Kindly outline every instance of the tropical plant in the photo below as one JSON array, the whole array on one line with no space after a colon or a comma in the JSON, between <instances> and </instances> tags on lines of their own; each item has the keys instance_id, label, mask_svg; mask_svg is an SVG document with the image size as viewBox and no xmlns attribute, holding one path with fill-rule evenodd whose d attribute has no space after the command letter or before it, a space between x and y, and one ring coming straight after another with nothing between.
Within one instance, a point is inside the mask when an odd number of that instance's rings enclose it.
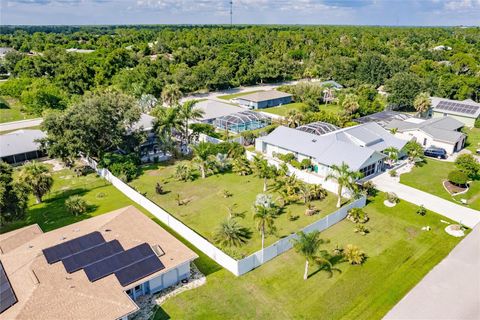
<instances>
[{"instance_id":1,"label":"tropical plant","mask_svg":"<svg viewBox=\"0 0 480 320\"><path fill-rule=\"evenodd\" d=\"M383 153L387 155L389 164L391 167L399 158L399 150L394 147L389 147L384 150Z\"/></svg>"},{"instance_id":2,"label":"tropical plant","mask_svg":"<svg viewBox=\"0 0 480 320\"><path fill-rule=\"evenodd\" d=\"M88 204L87 203L83 198L78 195L74 195L72 196L71 196L65 200L65 206L67 211L71 214L75 216L77 216L86 212L87 212L88 208Z\"/></svg>"},{"instance_id":3,"label":"tropical plant","mask_svg":"<svg viewBox=\"0 0 480 320\"><path fill-rule=\"evenodd\" d=\"M218 153L215 157L214 161L214 165L219 172L224 172L230 169L231 167L231 162L227 155L227 154Z\"/></svg>"},{"instance_id":4,"label":"tropical plant","mask_svg":"<svg viewBox=\"0 0 480 320\"><path fill-rule=\"evenodd\" d=\"M360 208L353 208L348 211L347 219L355 223L366 223L369 219L368 214L365 212Z\"/></svg>"},{"instance_id":5,"label":"tropical plant","mask_svg":"<svg viewBox=\"0 0 480 320\"><path fill-rule=\"evenodd\" d=\"M393 204L395 204L399 202L399 198L398 197L395 193L391 192L387 192L386 195L386 197L387 201Z\"/></svg>"},{"instance_id":6,"label":"tropical plant","mask_svg":"<svg viewBox=\"0 0 480 320\"><path fill-rule=\"evenodd\" d=\"M162 186L158 181L155 186L155 190L156 194L161 195L165 193L165 191Z\"/></svg>"},{"instance_id":7,"label":"tropical plant","mask_svg":"<svg viewBox=\"0 0 480 320\"><path fill-rule=\"evenodd\" d=\"M253 218L256 223L256 229L260 232L262 241L261 239L262 250L264 249L264 245L265 235L274 233L276 230L275 223L275 219L278 213L278 209L275 205L269 204L257 204L257 200L254 206L254 213Z\"/></svg>"},{"instance_id":8,"label":"tropical plant","mask_svg":"<svg viewBox=\"0 0 480 320\"><path fill-rule=\"evenodd\" d=\"M232 164L232 168L233 172L234 172L241 176L244 176L252 174L252 169L250 163L250 162L244 155L233 160Z\"/></svg>"},{"instance_id":9,"label":"tropical plant","mask_svg":"<svg viewBox=\"0 0 480 320\"><path fill-rule=\"evenodd\" d=\"M327 242L320 238L320 231L314 231L309 233L305 233L302 231L297 233L297 237L292 239L292 243L294 248L296 252L302 255L305 259L305 267L303 279L307 281L308 277L309 263L317 261L320 262L321 255L319 255L320 247L323 244Z\"/></svg>"},{"instance_id":10,"label":"tropical plant","mask_svg":"<svg viewBox=\"0 0 480 320\"><path fill-rule=\"evenodd\" d=\"M422 205L420 205L417 210L416 212L418 215L425 216L427 212L426 208Z\"/></svg>"},{"instance_id":11,"label":"tropical plant","mask_svg":"<svg viewBox=\"0 0 480 320\"><path fill-rule=\"evenodd\" d=\"M175 168L175 172L174 176L177 180L184 181L190 181L194 180L195 176L192 169L188 164L184 163L179 163Z\"/></svg>"},{"instance_id":12,"label":"tropical plant","mask_svg":"<svg viewBox=\"0 0 480 320\"><path fill-rule=\"evenodd\" d=\"M177 105L179 101L182 94L178 85L174 84L167 84L162 90L161 94L162 102L168 106L173 107L171 106Z\"/></svg>"},{"instance_id":13,"label":"tropical plant","mask_svg":"<svg viewBox=\"0 0 480 320\"><path fill-rule=\"evenodd\" d=\"M295 109L289 109L286 116L287 127L293 128L297 127L301 125L303 121L303 117L302 113Z\"/></svg>"},{"instance_id":14,"label":"tropical plant","mask_svg":"<svg viewBox=\"0 0 480 320\"><path fill-rule=\"evenodd\" d=\"M267 160L263 158L258 156L254 156L253 161L253 169L254 175L261 179L263 179L263 192L267 192L268 183L268 179L270 179L274 177L276 171L274 166L269 165L268 161Z\"/></svg>"},{"instance_id":15,"label":"tropical plant","mask_svg":"<svg viewBox=\"0 0 480 320\"><path fill-rule=\"evenodd\" d=\"M152 111L152 115L156 118L154 122L154 130L161 143L161 145L164 151L172 151L174 144L173 138L175 130L181 130L182 126L182 122L179 116L179 107L172 107L168 108L162 107L157 107Z\"/></svg>"},{"instance_id":16,"label":"tropical plant","mask_svg":"<svg viewBox=\"0 0 480 320\"><path fill-rule=\"evenodd\" d=\"M354 232L357 233L362 234L360 235L365 235L369 233L369 231L365 225L358 223L357 223L354 229Z\"/></svg>"},{"instance_id":17,"label":"tropical plant","mask_svg":"<svg viewBox=\"0 0 480 320\"><path fill-rule=\"evenodd\" d=\"M430 96L429 94L425 92L420 92L415 98L413 105L416 111L423 117L430 110L431 104Z\"/></svg>"},{"instance_id":18,"label":"tropical plant","mask_svg":"<svg viewBox=\"0 0 480 320\"><path fill-rule=\"evenodd\" d=\"M412 140L408 142L407 143L403 149L411 162L416 164L420 163L424 161L424 155L422 146L417 142Z\"/></svg>"},{"instance_id":19,"label":"tropical plant","mask_svg":"<svg viewBox=\"0 0 480 320\"><path fill-rule=\"evenodd\" d=\"M242 226L233 218L229 218L222 222L215 233L214 238L215 243L216 243L223 247L238 247L243 245L251 238L252 234L251 230L247 228Z\"/></svg>"},{"instance_id":20,"label":"tropical plant","mask_svg":"<svg viewBox=\"0 0 480 320\"><path fill-rule=\"evenodd\" d=\"M50 191L53 185L53 179L47 166L38 162L32 161L25 164L20 171L18 177L18 181L27 187L32 192L36 199L37 204L42 202L42 197Z\"/></svg>"},{"instance_id":21,"label":"tropical plant","mask_svg":"<svg viewBox=\"0 0 480 320\"><path fill-rule=\"evenodd\" d=\"M346 163L342 162L340 166L336 165L332 165L330 168L331 172L326 176L326 180L333 180L337 183L338 187L337 191L338 195L337 208L341 207L342 199L342 194L344 187L351 191L355 191L356 187L355 182L362 177L362 173L355 171L351 171L349 167Z\"/></svg>"},{"instance_id":22,"label":"tropical plant","mask_svg":"<svg viewBox=\"0 0 480 320\"><path fill-rule=\"evenodd\" d=\"M357 96L353 94L347 94L344 98L342 104L342 106L344 110L347 115L351 115L355 113L360 107L359 103L358 102L358 96Z\"/></svg>"},{"instance_id":23,"label":"tropical plant","mask_svg":"<svg viewBox=\"0 0 480 320\"><path fill-rule=\"evenodd\" d=\"M343 254L345 258L350 264L355 265L359 265L363 263L365 261L366 257L365 253L360 250L357 246L350 244L348 244L343 251Z\"/></svg>"},{"instance_id":24,"label":"tropical plant","mask_svg":"<svg viewBox=\"0 0 480 320\"><path fill-rule=\"evenodd\" d=\"M210 157L208 156L211 156L211 143L201 142L199 144L195 145L192 146L193 154L194 152L193 162L196 163L200 171L202 179L206 178L206 176L209 165L212 162Z\"/></svg>"},{"instance_id":25,"label":"tropical plant","mask_svg":"<svg viewBox=\"0 0 480 320\"><path fill-rule=\"evenodd\" d=\"M178 108L179 113L178 115L180 119L183 123L183 139L184 143L188 145L190 141L191 136L189 132L189 122L192 121L198 120L206 113L202 109L196 108L197 100L189 100L184 103Z\"/></svg>"},{"instance_id":26,"label":"tropical plant","mask_svg":"<svg viewBox=\"0 0 480 320\"><path fill-rule=\"evenodd\" d=\"M27 205L29 190L27 187L22 184L15 181L13 177L13 168L7 163L0 161L0 225L23 219L25 217Z\"/></svg>"}]
</instances>

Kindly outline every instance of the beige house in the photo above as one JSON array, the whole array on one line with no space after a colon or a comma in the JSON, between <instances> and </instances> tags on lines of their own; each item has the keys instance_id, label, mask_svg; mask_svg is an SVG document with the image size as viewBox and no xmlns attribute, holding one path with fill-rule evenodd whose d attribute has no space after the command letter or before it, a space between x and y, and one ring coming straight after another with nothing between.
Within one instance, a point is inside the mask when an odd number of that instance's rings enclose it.
<instances>
[{"instance_id":1,"label":"beige house","mask_svg":"<svg viewBox=\"0 0 480 320\"><path fill-rule=\"evenodd\" d=\"M139 309L134 300L140 296L157 292L189 277L191 262L199 256L134 207L130 206L45 233L36 224L0 235L0 254L2 286L2 300L0 319L124 319Z\"/></svg>"}]
</instances>

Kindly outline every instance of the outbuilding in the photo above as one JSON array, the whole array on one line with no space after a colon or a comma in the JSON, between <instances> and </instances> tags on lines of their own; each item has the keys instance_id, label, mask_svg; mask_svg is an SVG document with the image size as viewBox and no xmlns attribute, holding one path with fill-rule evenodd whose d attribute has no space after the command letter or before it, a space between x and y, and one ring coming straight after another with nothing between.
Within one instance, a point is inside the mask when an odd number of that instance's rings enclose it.
<instances>
[{"instance_id":1,"label":"outbuilding","mask_svg":"<svg viewBox=\"0 0 480 320\"><path fill-rule=\"evenodd\" d=\"M290 103L292 102L292 96L291 94L275 90L268 91L261 91L238 97L236 100L240 105L246 107L250 109L260 109L277 106Z\"/></svg>"}]
</instances>

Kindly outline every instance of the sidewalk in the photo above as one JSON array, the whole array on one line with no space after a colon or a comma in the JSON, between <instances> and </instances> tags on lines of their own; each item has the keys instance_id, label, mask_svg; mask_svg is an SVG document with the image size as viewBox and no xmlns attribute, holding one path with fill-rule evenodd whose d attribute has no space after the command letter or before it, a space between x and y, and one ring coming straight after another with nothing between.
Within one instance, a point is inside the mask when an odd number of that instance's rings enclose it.
<instances>
[{"instance_id":1,"label":"sidewalk","mask_svg":"<svg viewBox=\"0 0 480 320\"><path fill-rule=\"evenodd\" d=\"M11 122L1 123L0 126L0 132L4 131L8 131L26 128L37 126L41 124L43 120L42 118L37 118L35 119L30 119Z\"/></svg>"},{"instance_id":2,"label":"sidewalk","mask_svg":"<svg viewBox=\"0 0 480 320\"><path fill-rule=\"evenodd\" d=\"M475 210L462 206L441 198L422 191L402 184L398 180L398 178L393 178L389 176L388 172L386 172L372 179L378 190L385 192L394 192L399 198L418 205L422 205L426 208L457 222L461 223L470 228L472 228L480 222L480 211Z\"/></svg>"}]
</instances>

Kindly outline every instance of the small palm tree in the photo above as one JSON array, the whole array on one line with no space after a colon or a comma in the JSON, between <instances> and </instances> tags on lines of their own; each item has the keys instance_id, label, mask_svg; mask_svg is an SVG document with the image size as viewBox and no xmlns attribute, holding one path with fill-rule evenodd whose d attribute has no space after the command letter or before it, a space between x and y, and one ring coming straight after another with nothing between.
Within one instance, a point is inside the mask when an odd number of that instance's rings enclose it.
<instances>
[{"instance_id":1,"label":"small palm tree","mask_svg":"<svg viewBox=\"0 0 480 320\"><path fill-rule=\"evenodd\" d=\"M293 128L297 127L301 125L303 121L303 117L302 113L295 109L292 109L288 111L286 116L287 124L288 127Z\"/></svg>"},{"instance_id":2,"label":"small palm tree","mask_svg":"<svg viewBox=\"0 0 480 320\"><path fill-rule=\"evenodd\" d=\"M309 233L305 233L302 231L297 234L297 238L292 239L293 246L296 252L300 254L305 257L305 268L303 280L307 280L308 276L309 263L321 259L317 259L320 246L326 242L320 238L320 231L314 231Z\"/></svg>"},{"instance_id":3,"label":"small palm tree","mask_svg":"<svg viewBox=\"0 0 480 320\"><path fill-rule=\"evenodd\" d=\"M388 157L389 164L392 166L398 159L399 157L399 150L394 147L389 147L384 150L383 153L387 155Z\"/></svg>"},{"instance_id":4,"label":"small palm tree","mask_svg":"<svg viewBox=\"0 0 480 320\"><path fill-rule=\"evenodd\" d=\"M183 123L183 135L184 143L188 145L190 142L189 125L189 121L194 120L198 120L203 116L205 112L201 109L195 107L197 100L189 100L179 107L179 117Z\"/></svg>"},{"instance_id":5,"label":"small palm tree","mask_svg":"<svg viewBox=\"0 0 480 320\"><path fill-rule=\"evenodd\" d=\"M254 156L253 161L253 171L255 175L256 176L264 181L263 186L263 192L267 192L268 183L268 179L274 177L276 171L274 166L269 165L268 161L267 160L263 158L258 156Z\"/></svg>"},{"instance_id":6,"label":"small palm tree","mask_svg":"<svg viewBox=\"0 0 480 320\"><path fill-rule=\"evenodd\" d=\"M238 175L243 176L249 175L252 173L252 169L250 165L250 162L244 155L233 160L232 166L233 172L237 173Z\"/></svg>"},{"instance_id":7,"label":"small palm tree","mask_svg":"<svg viewBox=\"0 0 480 320\"><path fill-rule=\"evenodd\" d=\"M32 162L27 162L22 168L18 176L18 181L25 186L32 192L36 199L36 204L41 203L44 195L48 193L51 189L53 185L53 179L47 166L43 164L34 161Z\"/></svg>"},{"instance_id":8,"label":"small palm tree","mask_svg":"<svg viewBox=\"0 0 480 320\"><path fill-rule=\"evenodd\" d=\"M199 144L195 145L192 147L194 155L193 161L197 164L200 171L201 172L201 176L203 179L206 178L206 173L208 169L208 167L211 162L211 144L206 142L200 142Z\"/></svg>"},{"instance_id":9,"label":"small palm tree","mask_svg":"<svg viewBox=\"0 0 480 320\"><path fill-rule=\"evenodd\" d=\"M364 253L357 246L350 244L348 244L345 248L343 252L343 254L345 258L350 264L355 265L359 265L363 263L365 259L366 258Z\"/></svg>"},{"instance_id":10,"label":"small palm tree","mask_svg":"<svg viewBox=\"0 0 480 320\"><path fill-rule=\"evenodd\" d=\"M422 92L417 95L414 101L414 107L417 112L423 117L430 109L431 107L431 103L430 96L427 92Z\"/></svg>"},{"instance_id":11,"label":"small palm tree","mask_svg":"<svg viewBox=\"0 0 480 320\"><path fill-rule=\"evenodd\" d=\"M355 191L355 181L362 177L362 173L355 171L351 171L349 167L346 163L342 162L341 166L333 165L330 167L331 171L326 177L326 180L334 180L338 185L338 195L337 208L341 207L342 199L342 193L344 187L351 191Z\"/></svg>"},{"instance_id":12,"label":"small palm tree","mask_svg":"<svg viewBox=\"0 0 480 320\"><path fill-rule=\"evenodd\" d=\"M369 219L368 214L364 212L361 208L353 208L348 211L348 213L347 218L353 222L356 223L366 223Z\"/></svg>"},{"instance_id":13,"label":"small palm tree","mask_svg":"<svg viewBox=\"0 0 480 320\"><path fill-rule=\"evenodd\" d=\"M186 181L194 180L194 175L190 166L184 163L179 163L175 168L175 173L174 175L177 180Z\"/></svg>"},{"instance_id":14,"label":"small palm tree","mask_svg":"<svg viewBox=\"0 0 480 320\"><path fill-rule=\"evenodd\" d=\"M225 248L225 246L231 247L233 246L238 247L243 245L251 238L252 234L251 230L238 224L238 222L233 218L229 218L221 223L214 236L214 242Z\"/></svg>"},{"instance_id":15,"label":"small palm tree","mask_svg":"<svg viewBox=\"0 0 480 320\"><path fill-rule=\"evenodd\" d=\"M262 248L262 252L264 248L264 241L266 233L272 234L276 231L275 222L276 215L278 210L275 206L254 205L254 213L253 217L256 222L256 228L261 234L262 241L261 242Z\"/></svg>"},{"instance_id":16,"label":"small palm tree","mask_svg":"<svg viewBox=\"0 0 480 320\"><path fill-rule=\"evenodd\" d=\"M358 98L359 97L354 94L347 94L344 99L342 103L342 106L345 111L345 112L347 115L351 115L356 112L359 108Z\"/></svg>"},{"instance_id":17,"label":"small palm tree","mask_svg":"<svg viewBox=\"0 0 480 320\"><path fill-rule=\"evenodd\" d=\"M175 84L167 84L162 90L161 94L162 102L168 106L173 107L171 106L177 105L182 94L181 93L179 86Z\"/></svg>"}]
</instances>

